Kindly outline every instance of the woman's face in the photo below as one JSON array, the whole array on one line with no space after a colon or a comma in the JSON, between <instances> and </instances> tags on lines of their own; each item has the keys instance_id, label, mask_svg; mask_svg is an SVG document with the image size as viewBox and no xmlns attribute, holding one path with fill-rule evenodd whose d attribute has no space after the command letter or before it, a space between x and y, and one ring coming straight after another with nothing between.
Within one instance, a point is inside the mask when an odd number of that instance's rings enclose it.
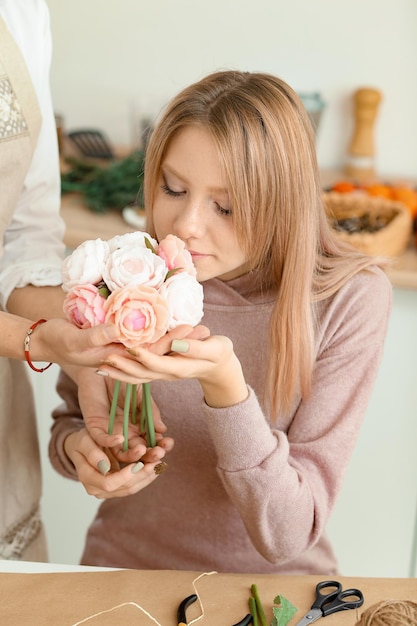
<instances>
[{"instance_id":1,"label":"woman's face","mask_svg":"<svg viewBox=\"0 0 417 626\"><path fill-rule=\"evenodd\" d=\"M170 234L175 235L183 240L192 256L197 272L197 277L200 282L216 277L226 281L248 272L246 258L237 240L232 223L232 214L227 187L216 147L208 132L201 127L191 126L180 130L171 141L163 161L153 207L153 218L156 235L159 240Z\"/></svg>"}]
</instances>

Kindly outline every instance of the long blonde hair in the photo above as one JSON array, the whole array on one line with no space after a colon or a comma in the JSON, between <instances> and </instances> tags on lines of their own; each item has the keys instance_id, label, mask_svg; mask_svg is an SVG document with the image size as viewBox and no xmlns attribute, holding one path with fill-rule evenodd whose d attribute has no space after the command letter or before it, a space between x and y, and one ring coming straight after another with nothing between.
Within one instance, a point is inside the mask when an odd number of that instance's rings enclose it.
<instances>
[{"instance_id":1,"label":"long blonde hair","mask_svg":"<svg viewBox=\"0 0 417 626\"><path fill-rule=\"evenodd\" d=\"M315 303L334 294L350 277L376 261L339 243L328 223L323 206L313 129L303 105L296 93L282 80L270 74L232 71L221 71L210 75L183 90L170 102L149 141L145 161L144 194L149 230L153 235L152 208L162 162L169 143L180 128L191 125L201 125L210 133L217 146L227 180L235 230L252 268L259 269L266 286L276 286L277 299L271 316L266 398L274 414L289 411L298 390L304 396L310 392L314 361Z\"/></svg>"}]
</instances>

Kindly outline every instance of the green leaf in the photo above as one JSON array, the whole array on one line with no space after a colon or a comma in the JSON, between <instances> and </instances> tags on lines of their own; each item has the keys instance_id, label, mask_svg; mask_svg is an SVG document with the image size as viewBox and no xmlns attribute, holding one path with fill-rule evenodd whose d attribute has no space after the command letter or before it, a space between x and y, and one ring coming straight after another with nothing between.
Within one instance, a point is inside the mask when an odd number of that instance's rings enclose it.
<instances>
[{"instance_id":1,"label":"green leaf","mask_svg":"<svg viewBox=\"0 0 417 626\"><path fill-rule=\"evenodd\" d=\"M107 299L110 294L110 292L107 286L105 285L99 287L98 290L99 295L106 299Z\"/></svg>"},{"instance_id":2,"label":"green leaf","mask_svg":"<svg viewBox=\"0 0 417 626\"><path fill-rule=\"evenodd\" d=\"M93 212L103 213L110 209L116 209L121 210L128 205L133 203L138 206L143 207L143 185L144 151L136 151L123 159L101 166L89 163L79 159L67 158L66 160L71 167L70 171L63 173L61 177L61 189L63 194L74 192L83 193L85 203Z\"/></svg>"},{"instance_id":3,"label":"green leaf","mask_svg":"<svg viewBox=\"0 0 417 626\"><path fill-rule=\"evenodd\" d=\"M274 616L270 626L286 626L298 610L293 604L282 595L278 595L274 600L274 604L279 605L272 608Z\"/></svg>"},{"instance_id":4,"label":"green leaf","mask_svg":"<svg viewBox=\"0 0 417 626\"><path fill-rule=\"evenodd\" d=\"M165 280L166 281L176 273L180 271L182 271L183 268L179 267L175 268L174 268L168 271L166 275Z\"/></svg>"},{"instance_id":5,"label":"green leaf","mask_svg":"<svg viewBox=\"0 0 417 626\"><path fill-rule=\"evenodd\" d=\"M156 254L156 251L150 240L146 237L144 237L144 240L146 248L150 250L155 254Z\"/></svg>"}]
</instances>

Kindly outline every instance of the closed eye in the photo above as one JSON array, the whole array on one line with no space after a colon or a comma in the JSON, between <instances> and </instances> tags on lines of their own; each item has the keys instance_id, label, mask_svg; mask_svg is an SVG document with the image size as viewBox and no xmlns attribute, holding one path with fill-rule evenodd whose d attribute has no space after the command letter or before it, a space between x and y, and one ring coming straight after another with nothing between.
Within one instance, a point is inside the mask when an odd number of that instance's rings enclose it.
<instances>
[{"instance_id":1,"label":"closed eye","mask_svg":"<svg viewBox=\"0 0 417 626\"><path fill-rule=\"evenodd\" d=\"M232 210L223 208L223 207L216 202L215 204L218 212L222 215L229 216L233 215L232 214Z\"/></svg>"},{"instance_id":2,"label":"closed eye","mask_svg":"<svg viewBox=\"0 0 417 626\"><path fill-rule=\"evenodd\" d=\"M167 195L173 197L180 197L181 195L185 193L185 192L182 191L180 192L175 191L171 189L165 184L161 185L161 190Z\"/></svg>"}]
</instances>

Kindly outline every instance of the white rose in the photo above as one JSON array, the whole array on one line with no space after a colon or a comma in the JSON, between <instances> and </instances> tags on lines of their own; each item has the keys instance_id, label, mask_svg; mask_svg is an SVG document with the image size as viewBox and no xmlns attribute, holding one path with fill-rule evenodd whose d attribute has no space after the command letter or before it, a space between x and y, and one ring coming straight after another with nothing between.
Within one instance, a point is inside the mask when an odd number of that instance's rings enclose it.
<instances>
[{"instance_id":1,"label":"white rose","mask_svg":"<svg viewBox=\"0 0 417 626\"><path fill-rule=\"evenodd\" d=\"M136 232L127 233L122 235L118 235L108 240L109 248L111 252L118 248L133 247L137 246L142 248L146 247L145 238L149 240L155 250L158 245L157 241L153 238L147 233L142 231L134 231Z\"/></svg>"},{"instance_id":2,"label":"white rose","mask_svg":"<svg viewBox=\"0 0 417 626\"><path fill-rule=\"evenodd\" d=\"M189 324L193 326L197 325L203 316L203 289L200 283L192 276L185 272L177 272L170 277L162 286L159 291L162 297L164 297L168 303L170 314L169 331L181 324Z\"/></svg>"},{"instance_id":3,"label":"white rose","mask_svg":"<svg viewBox=\"0 0 417 626\"><path fill-rule=\"evenodd\" d=\"M111 292L119 288L137 285L145 285L159 289L165 279L168 269L163 259L145 247L140 247L136 244L114 249L109 255L103 269L103 279Z\"/></svg>"},{"instance_id":4,"label":"white rose","mask_svg":"<svg viewBox=\"0 0 417 626\"><path fill-rule=\"evenodd\" d=\"M65 258L63 265L63 282L62 287L65 292L69 291L73 286L83 284L98 284L102 279L102 269L109 253L108 242L98 239L85 241L76 248L69 256Z\"/></svg>"}]
</instances>

